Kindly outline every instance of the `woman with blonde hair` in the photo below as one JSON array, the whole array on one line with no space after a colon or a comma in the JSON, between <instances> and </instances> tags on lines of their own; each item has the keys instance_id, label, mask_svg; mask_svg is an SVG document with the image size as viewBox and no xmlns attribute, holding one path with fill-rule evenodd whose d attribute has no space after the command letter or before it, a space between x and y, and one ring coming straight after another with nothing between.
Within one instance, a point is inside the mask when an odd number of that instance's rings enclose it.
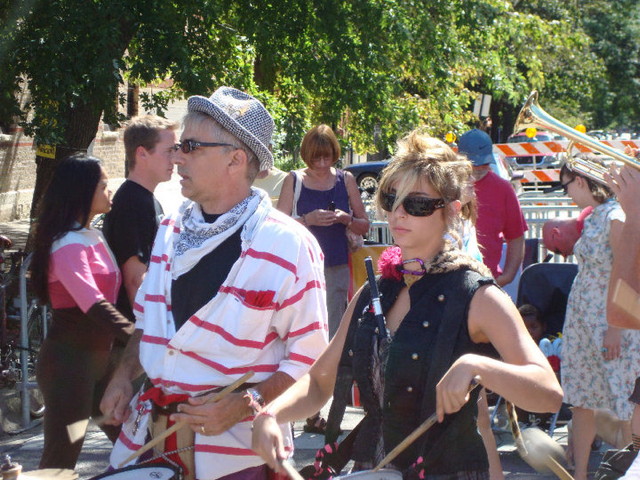
<instances>
[{"instance_id":1,"label":"woman with blonde hair","mask_svg":"<svg viewBox=\"0 0 640 480\"><path fill-rule=\"evenodd\" d=\"M353 449L354 469L371 468L435 411L439 422L394 460L392 466L408 474L427 479L489 479L487 456L476 426L476 391L468 392L474 380L523 408L539 412L557 411L561 403L562 391L547 361L530 337L509 297L497 287L486 267L460 250L456 242L448 242L444 233L455 230L460 220L461 199L470 179L471 164L458 156L442 142L415 131L399 142L397 153L384 171L376 197L377 208L386 216L396 244L384 252L379 263L381 277L377 280L386 325L380 329L371 307L371 294L367 284L360 290L347 309L338 332L327 349L304 377L266 408L254 421L253 447L273 468L286 456L277 423L301 418L321 407L331 395L341 354L353 357L353 369L366 413ZM503 360L483 356L482 351L490 342Z\"/></svg>"}]
</instances>

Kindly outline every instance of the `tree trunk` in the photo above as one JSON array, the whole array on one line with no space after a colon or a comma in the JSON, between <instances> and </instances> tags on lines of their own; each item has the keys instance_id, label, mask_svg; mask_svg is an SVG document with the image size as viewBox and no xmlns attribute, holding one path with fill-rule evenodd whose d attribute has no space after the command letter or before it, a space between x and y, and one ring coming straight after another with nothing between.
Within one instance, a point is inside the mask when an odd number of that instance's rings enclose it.
<instances>
[{"instance_id":1,"label":"tree trunk","mask_svg":"<svg viewBox=\"0 0 640 480\"><path fill-rule=\"evenodd\" d=\"M86 153L89 146L95 137L97 132L102 112L94 109L91 105L84 105L68 108L66 113L67 121L67 128L65 134L65 145L56 145L55 159L46 158L36 155L35 161L36 165L36 180L30 214L31 224L26 246L28 252L32 250L35 231L39 214L40 202L46 191L57 167L62 160L76 153Z\"/></svg>"}]
</instances>

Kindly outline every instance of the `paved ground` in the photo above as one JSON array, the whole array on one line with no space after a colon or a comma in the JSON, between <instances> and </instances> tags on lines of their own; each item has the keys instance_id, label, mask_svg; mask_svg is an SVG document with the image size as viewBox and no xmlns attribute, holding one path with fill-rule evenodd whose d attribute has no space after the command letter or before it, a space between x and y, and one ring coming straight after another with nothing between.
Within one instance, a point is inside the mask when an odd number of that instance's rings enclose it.
<instances>
[{"instance_id":1,"label":"paved ground","mask_svg":"<svg viewBox=\"0 0 640 480\"><path fill-rule=\"evenodd\" d=\"M0 435L0 456L8 454L16 461L22 464L25 471L36 470L43 443L42 424L36 424L28 430L12 435L6 434ZM106 467L110 448L110 442L95 425L91 424L88 431L83 449L76 470L81 479L88 479L103 472ZM511 433L504 431L495 431L503 469L507 479L528 480L549 480L557 477L550 474L543 474L537 473L520 458L513 443ZM298 468L313 462L316 450L323 445L324 436L304 433L302 429L303 423L298 421L294 426L295 440L295 449L294 462ZM362 417L362 410L358 408L348 407L342 427L346 435L358 422ZM592 453L590 464L590 469L593 473L599 464L604 447L600 450ZM553 438L561 445L566 445L566 427L557 430ZM322 411L326 414L326 408Z\"/></svg>"}]
</instances>

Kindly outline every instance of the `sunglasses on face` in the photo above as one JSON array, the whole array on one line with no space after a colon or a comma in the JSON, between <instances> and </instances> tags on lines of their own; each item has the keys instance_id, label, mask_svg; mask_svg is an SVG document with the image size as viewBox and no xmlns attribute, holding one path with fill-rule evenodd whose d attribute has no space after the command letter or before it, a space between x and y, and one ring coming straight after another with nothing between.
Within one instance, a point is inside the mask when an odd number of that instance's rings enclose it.
<instances>
[{"instance_id":1,"label":"sunglasses on face","mask_svg":"<svg viewBox=\"0 0 640 480\"><path fill-rule=\"evenodd\" d=\"M568 195L568 187L572 182L576 180L577 177L574 177L574 178L568 181L567 183L561 184L562 189L564 193L564 195Z\"/></svg>"},{"instance_id":2,"label":"sunglasses on face","mask_svg":"<svg viewBox=\"0 0 640 480\"><path fill-rule=\"evenodd\" d=\"M174 145L174 150L176 151L180 150L182 153L187 154L195 150L200 147L215 147L224 146L235 147L235 146L227 143L209 142L198 142L190 139L186 139L181 142Z\"/></svg>"},{"instance_id":3,"label":"sunglasses on face","mask_svg":"<svg viewBox=\"0 0 640 480\"><path fill-rule=\"evenodd\" d=\"M413 195L408 195L402 200L402 205L407 214L411 215L411 216L424 217L432 215L436 210L444 207L445 203L442 198L434 199L423 196ZM396 193L381 193L381 208L390 213L396 200Z\"/></svg>"}]
</instances>

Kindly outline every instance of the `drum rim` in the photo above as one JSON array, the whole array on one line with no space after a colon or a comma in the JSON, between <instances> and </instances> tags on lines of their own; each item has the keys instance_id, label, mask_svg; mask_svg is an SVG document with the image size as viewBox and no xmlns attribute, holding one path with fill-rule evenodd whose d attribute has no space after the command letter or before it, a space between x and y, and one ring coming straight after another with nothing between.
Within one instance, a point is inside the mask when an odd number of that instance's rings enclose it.
<instances>
[{"instance_id":1,"label":"drum rim","mask_svg":"<svg viewBox=\"0 0 640 480\"><path fill-rule=\"evenodd\" d=\"M120 468L105 472L97 476L91 478L88 480L98 480L108 478L116 473L123 472L145 468L167 468L174 472L174 476L179 475L179 469L172 465L168 463L142 463Z\"/></svg>"},{"instance_id":2,"label":"drum rim","mask_svg":"<svg viewBox=\"0 0 640 480\"><path fill-rule=\"evenodd\" d=\"M402 471L392 468L383 468L379 470L374 472L373 469L368 469L359 471L337 476L332 479L337 480L350 478L354 478L358 476L364 476L367 474L374 474L374 475L383 473L384 474L388 474L390 473L402 479Z\"/></svg>"}]
</instances>

